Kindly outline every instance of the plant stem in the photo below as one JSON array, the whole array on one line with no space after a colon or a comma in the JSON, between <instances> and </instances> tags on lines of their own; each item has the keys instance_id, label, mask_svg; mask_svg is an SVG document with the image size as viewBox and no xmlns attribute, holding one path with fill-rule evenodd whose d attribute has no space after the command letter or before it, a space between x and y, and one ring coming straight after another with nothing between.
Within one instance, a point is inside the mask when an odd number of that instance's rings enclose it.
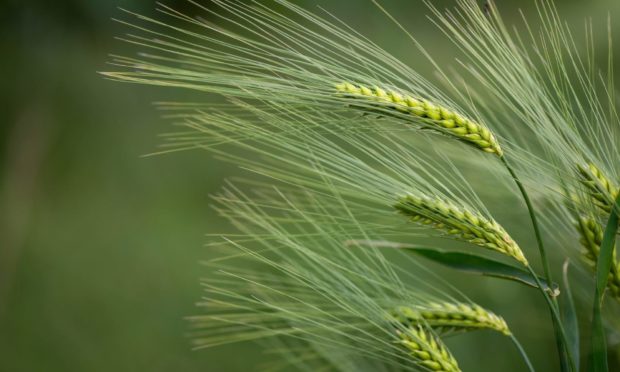
<instances>
[{"instance_id":1,"label":"plant stem","mask_svg":"<svg viewBox=\"0 0 620 372\"><path fill-rule=\"evenodd\" d=\"M537 220L536 214L532 205L529 197L522 183L512 168L507 161L506 157L502 155L501 159L506 168L514 180L518 187L526 204L533 227L538 246L544 273L547 283L552 284L552 279L546 252Z\"/></svg>"},{"instance_id":2,"label":"plant stem","mask_svg":"<svg viewBox=\"0 0 620 372\"><path fill-rule=\"evenodd\" d=\"M530 273L536 282L547 303L550 310L554 329L556 338L556 343L560 359L561 369L563 371L567 371L569 370L574 371L576 370L573 357L567 346L568 345L566 333L561 323L561 319L558 310L558 304L554 297L552 298L549 294L543 287L538 276L534 271L531 266L527 266Z\"/></svg>"},{"instance_id":3,"label":"plant stem","mask_svg":"<svg viewBox=\"0 0 620 372\"><path fill-rule=\"evenodd\" d=\"M559 306L556 298L550 296L548 292L544 289L538 277L531 267L527 266L542 293L550 309L554 328L556 336L556 340L562 371L575 370L571 352L568 348L567 338L561 322L558 310ZM530 218L533 226L545 277L549 286L553 283L546 253L535 211L525 188L517 175L508 162L505 156L501 156L500 158L505 167L508 171L518 187L527 207Z\"/></svg>"},{"instance_id":4,"label":"plant stem","mask_svg":"<svg viewBox=\"0 0 620 372\"><path fill-rule=\"evenodd\" d=\"M522 346L518 340L514 335L515 334L511 334L510 337L514 345L515 345L519 352L522 358L526 364L530 372L535 372L535 370L525 351Z\"/></svg>"}]
</instances>

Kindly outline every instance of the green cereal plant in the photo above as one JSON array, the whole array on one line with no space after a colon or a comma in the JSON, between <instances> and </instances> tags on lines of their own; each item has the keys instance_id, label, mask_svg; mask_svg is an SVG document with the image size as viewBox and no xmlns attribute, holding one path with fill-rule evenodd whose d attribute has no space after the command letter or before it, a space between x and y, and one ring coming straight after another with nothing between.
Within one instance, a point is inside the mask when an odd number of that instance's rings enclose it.
<instances>
[{"instance_id":1,"label":"green cereal plant","mask_svg":"<svg viewBox=\"0 0 620 372\"><path fill-rule=\"evenodd\" d=\"M132 30L121 39L142 51L137 57L112 56L113 71L101 73L111 80L191 91L197 97L191 102L168 102L158 105L179 129L166 135L160 153L201 148L250 172L249 179L232 183L216 198L216 211L232 224L234 234L213 234L210 246L235 252L207 263L218 274L204 285L208 293L204 314L192 318L197 348L248 340L282 339L283 360L326 362L324 368L355 371L364 369L458 371L459 365L443 343L441 332L491 328L511 338L530 370L535 370L503 318L474 304L426 265L425 258L452 268L526 284L540 291L548 308L561 372L580 371L582 364L578 319L592 319L589 368L597 372L609 371L601 288L618 295L618 267L613 251L618 228L620 168L620 122L610 57L606 73L599 73L591 55L592 25L586 26L586 47L580 46L550 0L538 0L533 24L505 25L500 8L489 1L483 8L474 0L454 0L456 9L445 12L425 1L437 29L454 47L456 66L436 60L408 28L375 0L376 9L411 41L411 58L424 59L435 70L432 75L418 72L327 10L322 16L288 0L210 0L208 4L190 0L199 15L189 15L160 4L157 19L126 11L122 24ZM563 271L564 283L556 283L562 250L545 247L567 238L559 232L574 228L575 215L554 215L551 207L568 205L579 215L596 216L578 220L581 243L573 237L561 247L585 250L585 258L596 268L594 306L591 316L577 316L568 282L584 274ZM529 217L544 276L540 277L526 237L512 230L520 224L494 217L487 207L494 196L504 205L492 206L516 220L522 211ZM486 248L504 256L473 249L455 253L454 240ZM346 241L384 241L372 247L349 247ZM587 198L594 211L576 204L571 195ZM291 339L302 344L301 351L285 343ZM392 255L381 252L385 247L397 247ZM213 94L225 102L212 103ZM415 224L403 223L403 215Z\"/></svg>"}]
</instances>

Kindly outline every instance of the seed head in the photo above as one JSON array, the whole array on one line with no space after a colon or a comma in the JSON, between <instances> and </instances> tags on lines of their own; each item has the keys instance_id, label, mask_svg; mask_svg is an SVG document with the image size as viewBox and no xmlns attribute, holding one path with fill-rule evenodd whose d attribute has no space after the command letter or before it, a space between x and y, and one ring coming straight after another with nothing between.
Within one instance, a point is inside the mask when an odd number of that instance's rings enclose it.
<instances>
[{"instance_id":1,"label":"seed head","mask_svg":"<svg viewBox=\"0 0 620 372\"><path fill-rule=\"evenodd\" d=\"M400 307L393 311L393 315L397 322L410 326L424 324L424 323L435 329L443 330L466 331L470 331L480 329L492 329L507 335L511 333L504 319L501 317L475 304L457 303L443 302L445 303L430 303L426 306L412 307Z\"/></svg>"},{"instance_id":2,"label":"seed head","mask_svg":"<svg viewBox=\"0 0 620 372\"><path fill-rule=\"evenodd\" d=\"M432 371L449 372L454 372L461 371L456 360L449 351L442 341L433 334L421 326L408 327L405 331L398 330L396 331L400 339L400 343L410 352L410 354L418 364Z\"/></svg>"},{"instance_id":3,"label":"seed head","mask_svg":"<svg viewBox=\"0 0 620 372\"><path fill-rule=\"evenodd\" d=\"M597 167L593 163L588 163L590 164L578 166L581 183L584 185L594 204L602 211L606 213L610 213L614 202L620 192L620 188L605 176L605 174Z\"/></svg>"},{"instance_id":4,"label":"seed head","mask_svg":"<svg viewBox=\"0 0 620 372\"><path fill-rule=\"evenodd\" d=\"M582 258L594 271L600 254L600 248L603 238L603 230L601 226L594 218L588 217L580 217L576 225L581 237L580 242L583 248ZM620 263L616 259L616 254L615 247L614 245L612 265L607 286L612 296L619 300L620 300Z\"/></svg>"},{"instance_id":5,"label":"seed head","mask_svg":"<svg viewBox=\"0 0 620 372\"><path fill-rule=\"evenodd\" d=\"M445 134L448 134L477 147L488 153L493 153L502 157L503 153L498 142L492 133L484 126L457 113L450 109L432 103L426 100L408 95L403 95L395 91L386 91L379 87L370 88L345 82L336 85L336 89L347 97L365 101L364 103L381 108L407 114L428 124L430 128ZM358 107L363 110L373 111L366 107Z\"/></svg>"},{"instance_id":6,"label":"seed head","mask_svg":"<svg viewBox=\"0 0 620 372\"><path fill-rule=\"evenodd\" d=\"M432 199L408 195L400 198L394 206L400 213L411 218L414 222L432 227L445 232L461 240L508 255L527 266L528 262L519 246L497 222L486 218L475 212L464 210L441 199Z\"/></svg>"}]
</instances>

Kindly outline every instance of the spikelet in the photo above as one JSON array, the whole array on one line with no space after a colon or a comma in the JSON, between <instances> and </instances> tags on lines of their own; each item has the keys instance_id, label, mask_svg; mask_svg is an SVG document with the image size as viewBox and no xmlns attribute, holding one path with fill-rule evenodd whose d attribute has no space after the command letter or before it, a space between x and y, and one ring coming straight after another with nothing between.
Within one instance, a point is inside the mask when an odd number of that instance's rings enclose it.
<instances>
[{"instance_id":1,"label":"spikelet","mask_svg":"<svg viewBox=\"0 0 620 372\"><path fill-rule=\"evenodd\" d=\"M405 331L398 330L396 331L400 339L399 343L405 347L417 364L431 371L450 372L454 372L461 371L457 362L442 341L429 331L420 326L408 327Z\"/></svg>"},{"instance_id":2,"label":"spikelet","mask_svg":"<svg viewBox=\"0 0 620 372\"><path fill-rule=\"evenodd\" d=\"M412 325L426 324L434 329L440 330L469 331L481 329L489 329L497 331L505 335L510 335L511 333L504 319L501 317L475 304L457 303L445 302L443 303L430 303L426 306L414 307L400 307L393 311L392 314L395 320L405 325L414 326Z\"/></svg>"},{"instance_id":3,"label":"spikelet","mask_svg":"<svg viewBox=\"0 0 620 372\"><path fill-rule=\"evenodd\" d=\"M435 105L428 101L393 91L386 91L378 87L371 89L362 85L356 85L347 82L336 85L337 92L344 93L348 97L365 100L369 104L375 104L379 107L391 108L401 113L407 113L417 118L422 119L433 125L429 127L445 134L450 134L461 140L474 145L486 152L502 156L503 154L498 142L492 133L485 127L447 108Z\"/></svg>"},{"instance_id":4,"label":"spikelet","mask_svg":"<svg viewBox=\"0 0 620 372\"><path fill-rule=\"evenodd\" d=\"M594 204L605 213L610 213L615 199L617 198L620 191L620 188L609 180L602 171L590 162L587 166L578 166L579 173L581 182L585 187Z\"/></svg>"},{"instance_id":5,"label":"spikelet","mask_svg":"<svg viewBox=\"0 0 620 372\"><path fill-rule=\"evenodd\" d=\"M577 228L580 234L580 242L583 248L584 248L582 256L584 260L591 268L595 270L598 259L603 238L603 230L600 224L595 219L588 217L581 217L576 225ZM612 296L619 300L620 300L620 263L616 259L616 252L614 247L611 271L609 272L608 288Z\"/></svg>"},{"instance_id":6,"label":"spikelet","mask_svg":"<svg viewBox=\"0 0 620 372\"><path fill-rule=\"evenodd\" d=\"M528 267L528 262L519 246L497 222L486 218L478 214L462 209L443 200L408 195L400 198L394 206L401 214L410 217L412 221L422 224L431 226L438 230L443 231L461 240L508 255Z\"/></svg>"}]
</instances>

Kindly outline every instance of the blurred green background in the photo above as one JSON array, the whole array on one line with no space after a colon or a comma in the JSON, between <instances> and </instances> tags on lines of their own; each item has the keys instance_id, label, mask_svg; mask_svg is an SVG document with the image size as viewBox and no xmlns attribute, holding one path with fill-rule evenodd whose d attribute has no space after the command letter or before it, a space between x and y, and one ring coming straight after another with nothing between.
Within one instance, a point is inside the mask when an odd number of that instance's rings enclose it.
<instances>
[{"instance_id":1,"label":"blurred green background","mask_svg":"<svg viewBox=\"0 0 620 372\"><path fill-rule=\"evenodd\" d=\"M105 81L96 71L106 70L107 53L133 53L133 49L112 38L127 31L110 19L121 15L116 6L151 14L156 4L151 0L29 0L5 0L0 15L1 45L0 166L0 371L254 371L266 358L256 345L236 345L205 351L192 351L184 317L198 313L193 304L202 296L198 278L204 273L198 261L209 258L210 252L203 247L205 233L216 232L225 225L210 210L209 194L218 191L225 178L239 173L236 168L220 163L201 151L146 158L140 156L153 151L159 142L157 134L167 131L168 125L152 107L151 101L182 97L181 93ZM552 342L527 332L528 326L547 322L545 310L538 315L523 312L526 303L543 310L539 297L526 290L469 277L461 277L462 288L475 298L480 297L503 312L542 370L554 367ZM303 1L296 2L309 6L320 3L422 71L428 67L398 30L368 1ZM497 336L481 334L450 341L466 372L478 365L487 370L525 370L507 341L499 349ZM427 12L420 1L381 1L440 58L451 49L423 16ZM592 16L603 23L609 10L613 20L620 15L618 0L563 0L558 2L563 15L581 31L584 17ZM532 10L531 0L496 0L509 22L517 22L516 6ZM187 12L197 11L183 0L164 2ZM488 295L502 289L502 300ZM192 101L213 99L192 94ZM450 6L451 0L437 2L438 6ZM528 229L526 221L515 228Z\"/></svg>"}]
</instances>

